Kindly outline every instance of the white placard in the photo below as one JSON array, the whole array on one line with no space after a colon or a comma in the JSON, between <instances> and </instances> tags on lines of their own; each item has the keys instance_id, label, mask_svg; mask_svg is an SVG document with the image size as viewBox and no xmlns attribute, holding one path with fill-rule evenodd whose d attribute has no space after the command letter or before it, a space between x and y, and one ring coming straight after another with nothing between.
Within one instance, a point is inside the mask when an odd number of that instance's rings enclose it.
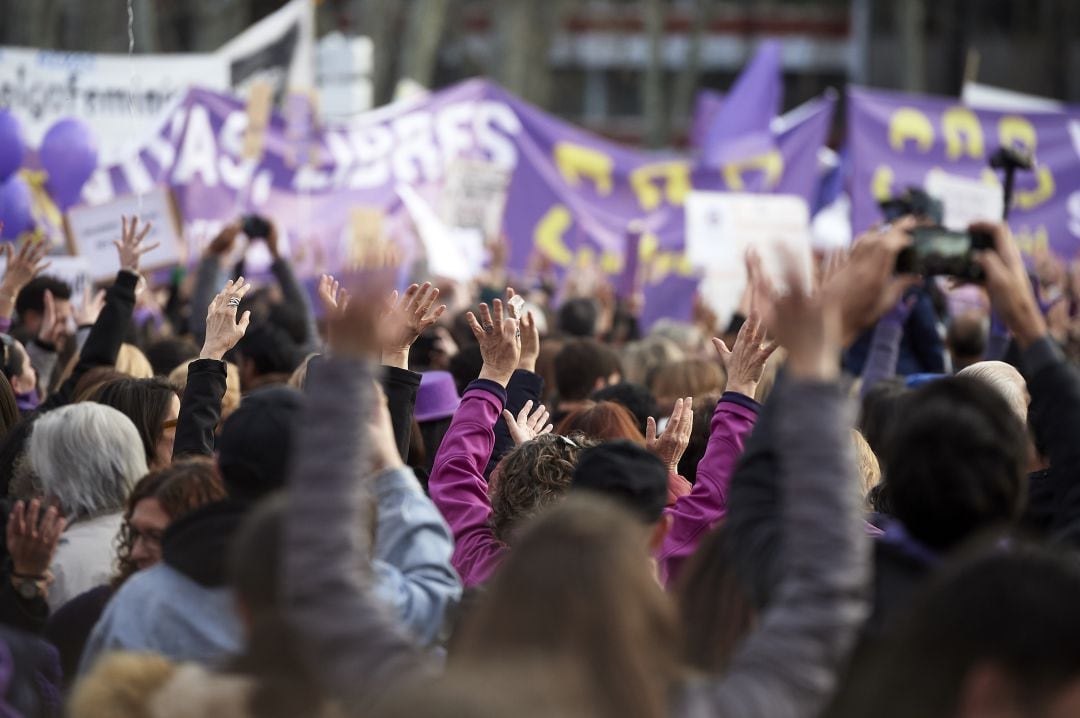
<instances>
[{"instance_id":1,"label":"white placard","mask_svg":"<svg viewBox=\"0 0 1080 718\"><path fill-rule=\"evenodd\" d=\"M1003 211L1003 194L1000 184L990 184L977 180L950 174L937 169L929 171L923 186L926 192L943 202L943 226L955 230L966 230L971 223L978 221L1000 222Z\"/></svg>"},{"instance_id":2,"label":"white placard","mask_svg":"<svg viewBox=\"0 0 1080 718\"><path fill-rule=\"evenodd\" d=\"M95 281L111 278L119 269L119 259L113 242L121 237L122 227L121 216L139 217L141 222L151 222L153 226L145 241L147 244L160 243L158 247L142 257L141 269L146 272L179 264L184 258L181 252L182 243L175 209L168 187L158 187L140 197L133 195L123 196L105 204L90 206L86 205L75 207L67 213L65 222L71 254L86 258L91 276Z\"/></svg>"},{"instance_id":3,"label":"white placard","mask_svg":"<svg viewBox=\"0 0 1080 718\"><path fill-rule=\"evenodd\" d=\"M49 255L45 260L49 265L41 274L59 279L69 284L72 288L71 304L77 308L82 306L83 292L86 287L93 291L93 281L90 274L89 265L85 258L65 255ZM0 277L6 272L7 263L6 256L0 253Z\"/></svg>"},{"instance_id":4,"label":"white placard","mask_svg":"<svg viewBox=\"0 0 1080 718\"><path fill-rule=\"evenodd\" d=\"M461 158L451 163L447 172L447 180L442 196L442 219L448 226L461 229L473 229L481 231L486 239L490 240L499 236L502 226L503 214L510 181L510 173L506 168L484 160Z\"/></svg>"},{"instance_id":5,"label":"white placard","mask_svg":"<svg viewBox=\"0 0 1080 718\"><path fill-rule=\"evenodd\" d=\"M809 208L804 199L793 195L766 195L745 193L691 192L686 201L686 243L689 260L697 267L714 271L737 271L743 266L746 251L752 247L761 255L765 269L778 285L782 285L782 273L780 269L780 248L785 247L791 250L800 263L806 262L806 277L810 276Z\"/></svg>"},{"instance_id":6,"label":"white placard","mask_svg":"<svg viewBox=\"0 0 1080 718\"><path fill-rule=\"evenodd\" d=\"M182 98L191 85L241 93L255 80L269 80L279 97L286 87L309 88L314 85L314 18L311 0L294 0L256 23L214 53L159 54L95 53L66 52L15 47L0 47L0 106L10 110L21 122L28 146L38 148L49 127L60 118L75 116L90 125L98 142L100 165L116 162L153 135L175 101Z\"/></svg>"},{"instance_id":7,"label":"white placard","mask_svg":"<svg viewBox=\"0 0 1080 718\"><path fill-rule=\"evenodd\" d=\"M412 219L426 254L430 275L458 281L470 281L478 275L483 267L483 238L479 230L450 227L445 224L419 194L409 185L402 184L397 187L397 192Z\"/></svg>"}]
</instances>

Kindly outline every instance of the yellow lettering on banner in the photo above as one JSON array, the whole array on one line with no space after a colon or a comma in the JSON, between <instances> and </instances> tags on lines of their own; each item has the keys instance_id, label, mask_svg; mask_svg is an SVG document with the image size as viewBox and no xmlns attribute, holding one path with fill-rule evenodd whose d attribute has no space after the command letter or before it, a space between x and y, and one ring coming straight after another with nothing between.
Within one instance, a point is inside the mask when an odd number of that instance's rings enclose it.
<instances>
[{"instance_id":1,"label":"yellow lettering on banner","mask_svg":"<svg viewBox=\"0 0 1080 718\"><path fill-rule=\"evenodd\" d=\"M1031 256L1037 256L1046 252L1049 248L1049 234L1045 225L1039 225L1033 229L1029 227L1025 226L1019 228L1014 232L1014 237L1018 247L1022 253Z\"/></svg>"},{"instance_id":2,"label":"yellow lettering on banner","mask_svg":"<svg viewBox=\"0 0 1080 718\"><path fill-rule=\"evenodd\" d=\"M659 248L659 241L655 234L646 231L641 237L639 243L639 261L644 264L649 262L655 255Z\"/></svg>"},{"instance_id":3,"label":"yellow lettering on banner","mask_svg":"<svg viewBox=\"0 0 1080 718\"><path fill-rule=\"evenodd\" d=\"M955 160L965 155L978 159L982 158L984 154L984 139L982 129L976 114L966 107L954 107L945 111L942 118L942 131L946 144L946 154L949 159Z\"/></svg>"},{"instance_id":4,"label":"yellow lettering on banner","mask_svg":"<svg viewBox=\"0 0 1080 718\"><path fill-rule=\"evenodd\" d=\"M1030 121L1020 116L1010 115L1001 118L999 122L999 140L1001 145L1005 147L1021 147L1034 154L1037 146L1037 137L1035 128Z\"/></svg>"},{"instance_id":5,"label":"yellow lettering on banner","mask_svg":"<svg viewBox=\"0 0 1080 718\"><path fill-rule=\"evenodd\" d=\"M577 250L576 263L575 261L576 267L582 270L592 268L595 264L595 252L590 246L582 246Z\"/></svg>"},{"instance_id":6,"label":"yellow lettering on banner","mask_svg":"<svg viewBox=\"0 0 1080 718\"><path fill-rule=\"evenodd\" d=\"M560 266L569 266L573 258L573 254L562 239L564 235L571 225L573 221L572 215L564 205L554 205L545 214L538 223L534 233L534 244L541 253Z\"/></svg>"},{"instance_id":7,"label":"yellow lettering on banner","mask_svg":"<svg viewBox=\"0 0 1080 718\"><path fill-rule=\"evenodd\" d=\"M742 191L746 187L743 178L745 173L753 171L763 171L765 178L765 189L773 189L779 182L783 172L784 165L782 156L778 150L773 150L766 153L740 161L726 164L722 168L722 172L725 183L730 191Z\"/></svg>"},{"instance_id":8,"label":"yellow lettering on banner","mask_svg":"<svg viewBox=\"0 0 1080 718\"><path fill-rule=\"evenodd\" d=\"M658 207L665 198L672 205L680 206L684 204L686 196L691 191L690 164L680 160L640 166L629 174L629 181L642 209L649 211ZM653 183L658 181L663 188L663 192Z\"/></svg>"},{"instance_id":9,"label":"yellow lettering on banner","mask_svg":"<svg viewBox=\"0 0 1080 718\"><path fill-rule=\"evenodd\" d=\"M1055 189L1055 181L1048 166L1037 167L1036 174L1038 184L1035 189L1026 191L1016 190L1015 195L1015 204L1018 208L1029 210L1042 204L1053 196Z\"/></svg>"},{"instance_id":10,"label":"yellow lettering on banner","mask_svg":"<svg viewBox=\"0 0 1080 718\"><path fill-rule=\"evenodd\" d=\"M905 141L914 140L921 151L926 152L931 149L934 139L934 129L929 119L920 111L913 108L906 107L896 110L893 114L889 124L889 142L893 150L900 152L904 150Z\"/></svg>"},{"instance_id":11,"label":"yellow lettering on banner","mask_svg":"<svg viewBox=\"0 0 1080 718\"><path fill-rule=\"evenodd\" d=\"M880 165L874 172L871 181L871 191L874 198L879 202L885 201L889 199L893 196L893 190L892 188L895 177L893 170L888 165Z\"/></svg>"},{"instance_id":12,"label":"yellow lettering on banner","mask_svg":"<svg viewBox=\"0 0 1080 718\"><path fill-rule=\"evenodd\" d=\"M614 275L622 272L624 263L621 253L610 250L605 250L601 256L601 268L603 272Z\"/></svg>"},{"instance_id":13,"label":"yellow lettering on banner","mask_svg":"<svg viewBox=\"0 0 1080 718\"><path fill-rule=\"evenodd\" d=\"M613 159L597 150L569 143L562 142L555 144L554 153L555 163L567 183L574 188L580 186L583 178L591 179L595 184L598 193L602 195L612 194L613 186Z\"/></svg>"}]
</instances>

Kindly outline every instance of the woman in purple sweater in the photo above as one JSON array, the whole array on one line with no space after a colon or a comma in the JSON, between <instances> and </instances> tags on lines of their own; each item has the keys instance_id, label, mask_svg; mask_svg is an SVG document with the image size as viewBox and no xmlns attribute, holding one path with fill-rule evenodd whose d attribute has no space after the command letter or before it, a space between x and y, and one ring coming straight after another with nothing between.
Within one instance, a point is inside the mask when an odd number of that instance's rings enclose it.
<instances>
[{"instance_id":1,"label":"woman in purple sweater","mask_svg":"<svg viewBox=\"0 0 1080 718\"><path fill-rule=\"evenodd\" d=\"M470 313L470 323L481 347L484 363L479 378L469 385L437 455L429 482L429 493L453 531L456 544L453 563L467 588L485 583L501 563L509 546L494 526L519 519L523 516L503 517L494 513L487 483L482 476L494 446L494 428L505 406L507 386L516 364L521 345L516 326L511 332L512 341L500 342L501 333L494 329L505 321L517 324L517 320L503 317L502 303L496 299L491 312L486 305L480 305L480 322ZM731 352L717 339L717 350L729 368L728 388L715 410L707 451L698 468L697 481L692 491L666 510L672 527L657 554L661 578L666 583L675 576L682 562L692 553L703 534L725 515L727 488L737 460L756 419L759 407L753 396L765 362L775 347L763 343L764 332L759 319L747 320ZM493 475L493 483L504 482L503 486L490 489L507 493L509 484L536 485L538 470L534 465L521 472L499 472ZM563 442L564 482L550 481L566 490L578 452L568 440L543 439L547 442ZM521 331L533 331L530 316L521 320ZM545 464L544 473L551 474L551 466Z\"/></svg>"}]
</instances>

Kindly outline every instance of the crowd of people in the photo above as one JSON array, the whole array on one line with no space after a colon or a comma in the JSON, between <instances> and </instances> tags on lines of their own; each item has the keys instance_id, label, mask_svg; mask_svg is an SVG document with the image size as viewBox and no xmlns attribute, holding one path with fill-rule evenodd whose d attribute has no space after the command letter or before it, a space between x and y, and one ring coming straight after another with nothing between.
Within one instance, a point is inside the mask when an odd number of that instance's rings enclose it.
<instances>
[{"instance_id":1,"label":"crowd of people","mask_svg":"<svg viewBox=\"0 0 1080 718\"><path fill-rule=\"evenodd\" d=\"M975 256L986 281L970 287L895 272L917 219L907 217L866 232L847 253L822 258L809 279L790 256L777 278L750 254L747 291L735 319L723 326L702 306L690 322L661 321L642 332L635 297L620 297L601 281L555 283L542 272L512 278L498 265L472 284L423 281L396 292L397 269L378 261L307 289L280 254L272 222L267 237L245 237L239 222L223 228L191 271L158 282L140 272L148 226L125 217L116 247L121 269L106 290L81 296L49 273L45 246L31 241L4 247L8 260L0 286L0 493L7 502L0 608L0 710L5 716L159 718L190 716L608 716L1051 718L1080 714L1080 440L1080 371L1072 361L1080 285L1058 260L1040 256L1029 271L1006 224L981 224L995 246ZM247 242L265 242L273 261L268 276L251 283L234 260Z\"/></svg>"}]
</instances>

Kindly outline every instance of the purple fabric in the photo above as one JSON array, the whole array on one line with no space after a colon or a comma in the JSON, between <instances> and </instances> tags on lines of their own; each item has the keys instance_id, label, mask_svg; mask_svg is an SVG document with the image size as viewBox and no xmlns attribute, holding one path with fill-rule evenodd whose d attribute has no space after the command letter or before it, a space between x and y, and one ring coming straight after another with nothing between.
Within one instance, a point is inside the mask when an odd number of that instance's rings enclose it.
<instances>
[{"instance_id":1,"label":"purple fabric","mask_svg":"<svg viewBox=\"0 0 1080 718\"><path fill-rule=\"evenodd\" d=\"M904 325L911 311L913 305L902 300L879 321L875 328L861 376L860 396L864 397L880 382L895 376L900 353L900 348L904 333Z\"/></svg>"},{"instance_id":2,"label":"purple fabric","mask_svg":"<svg viewBox=\"0 0 1080 718\"><path fill-rule=\"evenodd\" d=\"M694 552L703 535L726 515L728 491L736 464L744 449L746 440L752 430L757 419L759 407L751 398L727 391L718 403L713 416L706 452L698 466L696 481L691 492L665 511L672 521L672 525L661 547L658 560L661 581L667 586L675 580L682 565Z\"/></svg>"},{"instance_id":3,"label":"purple fabric","mask_svg":"<svg viewBox=\"0 0 1080 718\"><path fill-rule=\"evenodd\" d=\"M398 242L407 258L418 253L411 219L395 188L410 185L429 205L438 206L449 170L457 158L486 160L510 174L502 229L509 244L508 267L523 273L537 254L550 258L560 276L587 259L598 260L604 271L617 278L625 266L625 231L633 219L655 229L639 244L646 306L641 325L646 328L659 317L690 318L698 276L685 260L683 204L689 189L793 193L812 201L819 182L817 154L829 131L834 104L830 99L815 100L792 126L771 134L767 153L722 167L698 165L684 155L647 153L615 144L555 118L483 80L471 80L433 94L422 101L384 108L350 126L329 126L312 139L318 163L298 169L286 161L294 154L284 118L275 112L269 120L264 157L254 166L239 159L245 106L240 99L193 88L144 148L127 163L102 168L85 191L95 204L161 183L171 188L188 237L200 235L195 229L219 224L247 211L272 214L294 250L292 261L301 280L339 271L347 262L350 246L343 238L350 224L350 210L358 205L384 211L384 231ZM196 257L201 249L193 243L188 254Z\"/></svg>"},{"instance_id":4,"label":"purple fabric","mask_svg":"<svg viewBox=\"0 0 1080 718\"><path fill-rule=\"evenodd\" d=\"M453 375L445 371L431 371L422 373L415 406L414 417L417 422L427 422L451 417L458 408L461 402Z\"/></svg>"},{"instance_id":5,"label":"purple fabric","mask_svg":"<svg viewBox=\"0 0 1080 718\"><path fill-rule=\"evenodd\" d=\"M40 404L40 397L36 389L26 393L19 393L15 395L17 408L22 412L29 412L35 410Z\"/></svg>"},{"instance_id":6,"label":"purple fabric","mask_svg":"<svg viewBox=\"0 0 1080 718\"><path fill-rule=\"evenodd\" d=\"M1021 247L1047 246L1061 257L1073 257L1080 248L1080 232L1076 220L1074 189L1080 185L1080 163L1077 158L1075 134L1069 125L1080 120L1080 112L1042 113L1005 112L968 108L955 99L854 88L848 91L848 141L852 156L852 183L853 231L859 233L881 218L877 199L898 193L908 186L923 186L930 172L936 170L980 180L989 176L987 159L1003 141L1035 151L1039 162L1035 172L1018 172L1010 221Z\"/></svg>"},{"instance_id":7,"label":"purple fabric","mask_svg":"<svg viewBox=\"0 0 1080 718\"><path fill-rule=\"evenodd\" d=\"M487 483L483 477L483 469L487 464L494 446L494 427L505 405L506 395L502 387L492 382L477 380L469 386L437 453L428 483L429 495L451 528L455 542L452 563L466 589L486 582L500 564L508 547L496 537L490 525L491 508Z\"/></svg>"},{"instance_id":8,"label":"purple fabric","mask_svg":"<svg viewBox=\"0 0 1080 718\"><path fill-rule=\"evenodd\" d=\"M772 150L773 138L769 128L772 120L780 113L782 100L782 73L781 42L769 40L761 43L750 62L741 73L722 104L712 117L702 149L703 161L710 166L716 166Z\"/></svg>"}]
</instances>

